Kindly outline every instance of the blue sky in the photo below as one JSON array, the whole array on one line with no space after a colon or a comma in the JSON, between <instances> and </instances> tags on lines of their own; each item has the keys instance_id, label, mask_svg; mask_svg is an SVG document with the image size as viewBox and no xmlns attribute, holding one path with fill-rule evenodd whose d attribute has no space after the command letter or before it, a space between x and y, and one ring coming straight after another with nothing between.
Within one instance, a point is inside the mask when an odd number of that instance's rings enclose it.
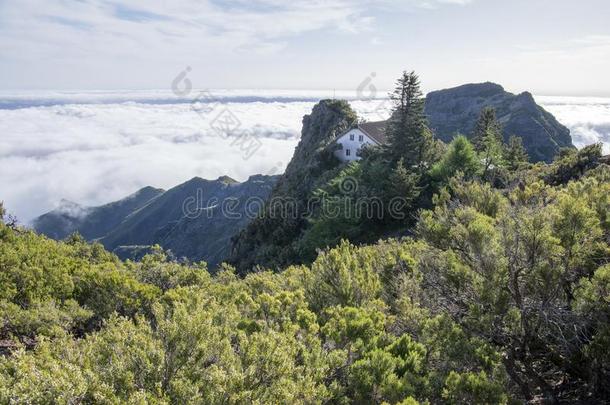
<instances>
[{"instance_id":1,"label":"blue sky","mask_svg":"<svg viewBox=\"0 0 610 405\"><path fill-rule=\"evenodd\" d=\"M189 77L195 87L229 88L304 89L353 89L374 71L376 87L389 88L402 69L415 69L420 75L426 91L470 82L494 81L515 92L527 90L537 94L558 95L610 95L610 2L603 0L570 1L564 0L385 0L373 2L361 0L291 1L269 0L123 0L0 0L0 90L19 89L117 89L168 88L174 77L187 66L193 67Z\"/></svg>"}]
</instances>

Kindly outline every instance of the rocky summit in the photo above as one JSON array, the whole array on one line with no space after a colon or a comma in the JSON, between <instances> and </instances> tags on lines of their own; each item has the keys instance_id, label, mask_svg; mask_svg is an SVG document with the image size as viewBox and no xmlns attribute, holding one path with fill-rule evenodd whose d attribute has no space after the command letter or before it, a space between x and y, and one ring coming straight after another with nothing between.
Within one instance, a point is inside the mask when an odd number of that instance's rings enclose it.
<instances>
[{"instance_id":1,"label":"rocky summit","mask_svg":"<svg viewBox=\"0 0 610 405\"><path fill-rule=\"evenodd\" d=\"M430 92L426 98L425 111L431 128L439 139L448 142L458 133L470 135L483 108L492 106L496 111L496 115L502 127L505 140L514 135L521 137L524 145L532 161L551 162L561 148L573 147L569 129L560 123L548 112L536 103L531 93L526 92L516 95L505 91L503 87L494 83L487 82L476 84L467 84L453 88Z\"/></svg>"}]
</instances>

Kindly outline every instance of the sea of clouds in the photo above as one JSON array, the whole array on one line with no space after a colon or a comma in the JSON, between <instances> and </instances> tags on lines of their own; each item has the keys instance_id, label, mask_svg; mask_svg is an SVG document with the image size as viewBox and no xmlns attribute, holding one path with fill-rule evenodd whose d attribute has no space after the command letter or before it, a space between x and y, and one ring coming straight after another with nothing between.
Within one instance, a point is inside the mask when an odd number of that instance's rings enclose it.
<instances>
[{"instance_id":1,"label":"sea of clouds","mask_svg":"<svg viewBox=\"0 0 610 405\"><path fill-rule=\"evenodd\" d=\"M213 179L225 174L243 182L252 174L277 174L282 172L290 160L300 135L302 117L310 112L314 104L321 98L348 98L360 117L373 121L387 118L389 104L382 99L354 100L353 93L313 91L262 91L213 90L203 94L203 109L192 101L201 93L193 92L190 97L180 98L167 91L93 92L25 92L0 94L0 198L8 210L26 224L35 217L58 206L62 198L89 206L97 205L120 199L147 185L168 189L195 176ZM536 97L537 101L571 129L575 145L579 147L595 142L603 142L606 154L610 152L610 98L554 97ZM218 130L219 122L228 115L238 122L230 136ZM243 132L256 141L258 146L247 150L236 140Z\"/></svg>"}]
</instances>

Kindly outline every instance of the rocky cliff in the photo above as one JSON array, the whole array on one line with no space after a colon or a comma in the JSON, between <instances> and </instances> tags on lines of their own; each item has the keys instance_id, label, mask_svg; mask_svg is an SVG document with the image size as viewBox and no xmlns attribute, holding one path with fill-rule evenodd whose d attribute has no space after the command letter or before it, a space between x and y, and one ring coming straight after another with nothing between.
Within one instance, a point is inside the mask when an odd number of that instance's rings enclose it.
<instances>
[{"instance_id":1,"label":"rocky cliff","mask_svg":"<svg viewBox=\"0 0 610 405\"><path fill-rule=\"evenodd\" d=\"M482 109L488 106L495 108L497 117L502 125L505 139L513 135L520 136L527 151L532 161L551 161L561 148L568 147L573 147L569 130L555 119L552 115L537 104L531 94L527 92L516 95L505 91L501 85L487 82L478 84L468 84L453 88L432 92L427 95L425 109L431 128L439 139L449 142L456 133L471 135L476 121Z\"/></svg>"},{"instance_id":2,"label":"rocky cliff","mask_svg":"<svg viewBox=\"0 0 610 405\"><path fill-rule=\"evenodd\" d=\"M357 116L346 101L336 100L322 100L312 108L311 114L304 116L300 141L286 170L279 180L270 198L273 201L287 202L294 205L289 215L277 215L277 211L268 203L265 208L266 215L250 223L234 240L231 262L242 272L246 272L256 265L271 268L279 268L289 263L299 262L301 256L295 243L308 224L303 214L308 209L307 201L314 189L319 186L339 163L332 153L335 138L357 121Z\"/></svg>"}]
</instances>

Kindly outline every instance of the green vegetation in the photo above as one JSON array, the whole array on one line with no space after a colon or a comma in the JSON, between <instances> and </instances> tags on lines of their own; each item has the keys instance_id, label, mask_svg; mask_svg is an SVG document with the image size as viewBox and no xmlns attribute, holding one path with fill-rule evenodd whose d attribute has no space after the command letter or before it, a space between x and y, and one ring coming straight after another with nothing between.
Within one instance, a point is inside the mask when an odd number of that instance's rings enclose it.
<instances>
[{"instance_id":1,"label":"green vegetation","mask_svg":"<svg viewBox=\"0 0 610 405\"><path fill-rule=\"evenodd\" d=\"M590 150L564 156L552 165L538 165L523 174L518 186L499 190L476 178L477 169L470 170L472 149L464 138L457 138L433 171L443 173L431 209L421 211L416 222L414 237L358 247L346 241L320 253L310 266L292 266L279 273L260 271L241 278L226 264L212 277L204 265L183 265L172 262L158 249L138 263L120 261L97 244L87 244L79 236L60 243L2 221L0 228L1 295L0 300L0 403L9 403L427 403L505 403L539 398L600 400L608 396L610 289L610 168L602 163L581 173L581 165ZM351 164L341 172L356 176L360 164ZM565 184L551 185L558 178L574 178Z\"/></svg>"},{"instance_id":2,"label":"green vegetation","mask_svg":"<svg viewBox=\"0 0 610 405\"><path fill-rule=\"evenodd\" d=\"M477 179L497 187L505 187L519 178L520 173L528 169L527 155L518 137L510 137L508 144L503 143L501 125L497 122L493 108L483 110L471 137L475 142L475 146L464 136L458 135L448 146L439 141L434 140L426 122L423 98L417 74L404 72L391 96L394 106L386 129L388 143L379 147L367 147L361 153L362 160L339 166L335 159L323 160L326 149L319 147L317 155L295 153L294 167L299 169L287 171L272 197L295 198L299 206L312 208L305 217L291 218L266 218L255 221L238 237L233 262L240 273L247 273L255 264L278 270L291 264L309 264L316 258L318 250L335 246L344 238L356 243L373 243L377 240L411 232L416 221L418 210L431 208L433 198L452 178L460 173L466 179ZM322 102L314 111L321 122L343 122L354 115L348 106L341 105L340 115L343 120L337 120L334 114L329 117L320 116L321 107L334 106L329 102ZM315 132L317 144L330 145L343 126L335 126ZM311 135L304 127L304 138L298 148L304 148ZM243 261L254 254L256 261ZM267 227L271 231L261 235ZM311 201L322 202L312 205ZM299 213L306 211L300 208Z\"/></svg>"},{"instance_id":3,"label":"green vegetation","mask_svg":"<svg viewBox=\"0 0 610 405\"><path fill-rule=\"evenodd\" d=\"M275 196L294 197L301 212L312 195L322 201L308 219L263 215L237 239L243 264L259 264L257 271L240 271L225 263L211 274L205 264L178 264L157 247L139 262L122 262L98 244L88 244L77 234L60 243L18 227L0 211L0 403L50 404L100 403L213 404L256 403L501 404L530 402L601 402L610 398L610 321L610 167L602 161L600 145L563 152L553 164L525 162L522 145L512 137L506 146L499 137L493 112L486 109L478 127L476 147L464 136L456 136L447 147L431 139L422 116L416 75L406 73L400 81L391 139L398 147L365 149L361 161L342 165L330 159L333 135L347 128L353 115L346 102L324 101L304 123L304 138L287 173L276 187ZM383 216L353 215L363 197L370 204L379 201ZM401 133L419 148L399 147ZM391 213L388 208L397 197L404 204ZM275 209L270 202L264 212Z\"/></svg>"},{"instance_id":4,"label":"green vegetation","mask_svg":"<svg viewBox=\"0 0 610 405\"><path fill-rule=\"evenodd\" d=\"M459 135L450 144L448 150L440 160L432 166L429 173L432 180L443 183L445 183L459 172L471 179L482 172L482 164L473 147L466 137Z\"/></svg>"}]
</instances>

